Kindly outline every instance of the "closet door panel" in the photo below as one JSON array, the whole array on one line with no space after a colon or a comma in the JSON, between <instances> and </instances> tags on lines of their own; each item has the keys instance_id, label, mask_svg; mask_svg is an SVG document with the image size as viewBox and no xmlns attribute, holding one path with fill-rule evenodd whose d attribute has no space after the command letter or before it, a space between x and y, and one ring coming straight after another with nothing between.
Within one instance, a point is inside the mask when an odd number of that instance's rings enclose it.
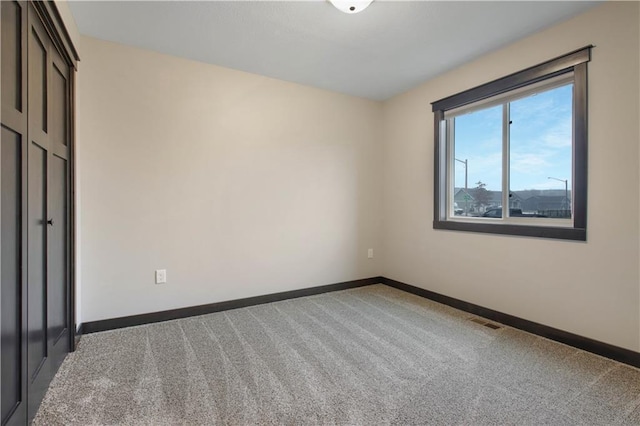
<instances>
[{"instance_id":1,"label":"closet door panel","mask_svg":"<svg viewBox=\"0 0 640 426\"><path fill-rule=\"evenodd\" d=\"M47 93L48 86L47 71L47 64L48 60L46 39L44 39L44 34L32 27L29 42L29 128L37 133L42 132L46 133L48 129L48 116Z\"/></svg>"},{"instance_id":2,"label":"closet door panel","mask_svg":"<svg viewBox=\"0 0 640 426\"><path fill-rule=\"evenodd\" d=\"M22 27L23 23L22 14L22 7L16 1L2 1L2 31L1 35L2 39L2 65L1 69L2 89L2 98L3 116L6 110L13 109L22 113L23 106L22 55Z\"/></svg>"},{"instance_id":3,"label":"closet door panel","mask_svg":"<svg viewBox=\"0 0 640 426\"><path fill-rule=\"evenodd\" d=\"M0 219L1 225L1 309L0 313L2 350L1 369L1 425L5 423L17 409L22 399L22 311L22 242L22 143L20 135L2 126L0 153L0 177L2 196Z\"/></svg>"},{"instance_id":4,"label":"closet door panel","mask_svg":"<svg viewBox=\"0 0 640 426\"><path fill-rule=\"evenodd\" d=\"M0 390L0 423L5 426L26 424L27 381L26 376L26 276L26 240L24 216L26 209L25 184L27 129L27 78L26 74L27 64L26 50L27 10L25 3L13 1L0 1L1 27L1 55L0 62L1 102L0 165L0 189L2 196L0 203L0 341L1 357L0 374L2 378Z\"/></svg>"},{"instance_id":5,"label":"closet door panel","mask_svg":"<svg viewBox=\"0 0 640 426\"><path fill-rule=\"evenodd\" d=\"M28 242L29 246L28 271L28 302L27 306L28 316L28 373L30 381L34 381L47 357L47 305L46 258L47 254L46 233L46 200L47 153L44 149L35 143L31 143L29 155L28 194L29 205L28 220Z\"/></svg>"},{"instance_id":6,"label":"closet door panel","mask_svg":"<svg viewBox=\"0 0 640 426\"><path fill-rule=\"evenodd\" d=\"M68 145L68 79L64 70L64 66L60 64L62 60L56 52L53 52L53 65L51 75L51 94L50 98L51 110L51 127L50 136L52 141L65 147Z\"/></svg>"},{"instance_id":7,"label":"closet door panel","mask_svg":"<svg viewBox=\"0 0 640 426\"><path fill-rule=\"evenodd\" d=\"M53 374L49 355L48 334L48 291L47 268L47 192L48 154L46 150L38 144L32 141L29 147L28 172L28 211L27 215L28 227L28 270L27 325L27 369L28 379L27 416L29 423L34 418L41 401L45 394Z\"/></svg>"},{"instance_id":8,"label":"closet door panel","mask_svg":"<svg viewBox=\"0 0 640 426\"><path fill-rule=\"evenodd\" d=\"M49 255L48 259L49 277L48 293L49 297L48 304L48 326L49 344L56 357L55 363L68 351L67 340L63 339L68 331L68 317L67 313L68 293L68 244L67 237L68 233L67 168L67 162L54 154L51 158L49 180L49 217L52 222L49 226Z\"/></svg>"}]
</instances>

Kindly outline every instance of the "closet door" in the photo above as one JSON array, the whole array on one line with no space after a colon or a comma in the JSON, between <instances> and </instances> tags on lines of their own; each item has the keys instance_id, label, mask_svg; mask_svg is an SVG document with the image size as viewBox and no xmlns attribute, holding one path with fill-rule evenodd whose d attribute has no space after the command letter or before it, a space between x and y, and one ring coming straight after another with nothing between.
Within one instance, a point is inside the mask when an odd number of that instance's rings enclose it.
<instances>
[{"instance_id":1,"label":"closet door","mask_svg":"<svg viewBox=\"0 0 640 426\"><path fill-rule=\"evenodd\" d=\"M49 138L48 101L47 97L49 88L48 63L50 59L48 37L33 8L29 4L28 53L28 117L29 129L28 154L28 229L28 259L27 338L28 342L27 359L27 370L29 385L29 400L28 409L29 419L32 419L51 379L51 372L48 349L47 304L47 185Z\"/></svg>"},{"instance_id":2,"label":"closet door","mask_svg":"<svg viewBox=\"0 0 640 426\"><path fill-rule=\"evenodd\" d=\"M68 69L55 49L34 8L29 5L28 55L28 125L29 133L28 156L28 229L28 270L27 329L28 419L34 417L52 378L69 349L68 302L68 189L68 124Z\"/></svg>"},{"instance_id":3,"label":"closet door","mask_svg":"<svg viewBox=\"0 0 640 426\"><path fill-rule=\"evenodd\" d=\"M47 307L48 311L47 322L48 348L52 363L52 372L55 374L69 350L69 334L72 327L69 323L70 257L69 233L70 225L70 184L69 161L70 155L69 96L70 92L69 69L56 49L51 48L50 57L48 102L49 100L49 114L48 187L48 228L47 238L48 294Z\"/></svg>"},{"instance_id":4,"label":"closet door","mask_svg":"<svg viewBox=\"0 0 640 426\"><path fill-rule=\"evenodd\" d=\"M1 425L25 425L32 420L49 385L73 342L73 312L71 298L71 188L71 110L72 70L55 47L65 45L59 36L61 26L55 20L55 7L52 2L29 2L2 0L0 4L2 60L1 89L0 189L0 261L1 290L0 331ZM68 54L68 47L62 49Z\"/></svg>"},{"instance_id":5,"label":"closet door","mask_svg":"<svg viewBox=\"0 0 640 426\"><path fill-rule=\"evenodd\" d=\"M1 29L1 98L0 181L1 198L0 205L0 270L1 282L0 293L1 355L0 424L5 425L25 424L27 416L26 343L26 310L23 302L26 298L26 234L23 213L26 209L25 185L27 134L27 79L26 75L27 65L26 49L27 9L25 3L14 1L0 1Z\"/></svg>"}]
</instances>

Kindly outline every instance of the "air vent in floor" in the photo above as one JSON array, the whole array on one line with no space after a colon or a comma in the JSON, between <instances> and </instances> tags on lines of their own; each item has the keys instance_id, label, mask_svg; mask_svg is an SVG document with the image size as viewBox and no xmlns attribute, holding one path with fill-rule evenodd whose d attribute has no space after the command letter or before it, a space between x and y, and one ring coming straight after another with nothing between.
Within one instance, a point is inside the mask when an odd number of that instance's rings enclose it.
<instances>
[{"instance_id":1,"label":"air vent in floor","mask_svg":"<svg viewBox=\"0 0 640 426\"><path fill-rule=\"evenodd\" d=\"M468 319L473 322L495 330L502 328L502 326L498 324L488 322L484 319L476 317L471 317L473 318Z\"/></svg>"},{"instance_id":2,"label":"air vent in floor","mask_svg":"<svg viewBox=\"0 0 640 426\"><path fill-rule=\"evenodd\" d=\"M491 323L487 323L483 326L496 330L496 329L500 329L501 327L500 325Z\"/></svg>"}]
</instances>

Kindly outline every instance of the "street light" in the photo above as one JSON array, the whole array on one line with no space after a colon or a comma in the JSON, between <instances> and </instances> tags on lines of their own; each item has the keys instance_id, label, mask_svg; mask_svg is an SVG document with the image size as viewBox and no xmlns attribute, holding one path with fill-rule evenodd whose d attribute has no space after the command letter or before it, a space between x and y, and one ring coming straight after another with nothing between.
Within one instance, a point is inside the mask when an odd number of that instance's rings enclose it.
<instances>
[{"instance_id":1,"label":"street light","mask_svg":"<svg viewBox=\"0 0 640 426\"><path fill-rule=\"evenodd\" d=\"M548 179L564 182L565 186L565 210L569 210L569 206L568 187L568 179L561 179L553 177L548 177Z\"/></svg>"},{"instance_id":2,"label":"street light","mask_svg":"<svg viewBox=\"0 0 640 426\"><path fill-rule=\"evenodd\" d=\"M455 158L455 161L457 161L464 164L465 170L465 190L469 189L468 188L468 174L467 169L468 163L468 159L462 160Z\"/></svg>"},{"instance_id":3,"label":"street light","mask_svg":"<svg viewBox=\"0 0 640 426\"><path fill-rule=\"evenodd\" d=\"M456 162L457 161L464 164L465 170L465 216L469 215L468 214L468 200L469 196L468 191L468 159L462 160L455 158L454 158Z\"/></svg>"}]
</instances>

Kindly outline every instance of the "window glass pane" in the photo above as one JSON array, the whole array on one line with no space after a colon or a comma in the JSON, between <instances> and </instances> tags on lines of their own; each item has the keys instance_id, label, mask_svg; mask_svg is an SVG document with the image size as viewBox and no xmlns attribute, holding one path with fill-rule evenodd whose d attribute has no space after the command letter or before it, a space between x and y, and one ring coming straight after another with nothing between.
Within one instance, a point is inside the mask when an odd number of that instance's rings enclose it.
<instances>
[{"instance_id":1,"label":"window glass pane","mask_svg":"<svg viewBox=\"0 0 640 426\"><path fill-rule=\"evenodd\" d=\"M500 105L480 110L455 117L453 134L454 172L454 214L458 216L479 216L495 214L502 204L502 127L503 107Z\"/></svg>"},{"instance_id":2,"label":"window glass pane","mask_svg":"<svg viewBox=\"0 0 640 426\"><path fill-rule=\"evenodd\" d=\"M510 107L510 147L509 182L510 217L526 217L571 218L572 158L572 132L573 84L568 84L563 86L542 92L511 102Z\"/></svg>"}]
</instances>

